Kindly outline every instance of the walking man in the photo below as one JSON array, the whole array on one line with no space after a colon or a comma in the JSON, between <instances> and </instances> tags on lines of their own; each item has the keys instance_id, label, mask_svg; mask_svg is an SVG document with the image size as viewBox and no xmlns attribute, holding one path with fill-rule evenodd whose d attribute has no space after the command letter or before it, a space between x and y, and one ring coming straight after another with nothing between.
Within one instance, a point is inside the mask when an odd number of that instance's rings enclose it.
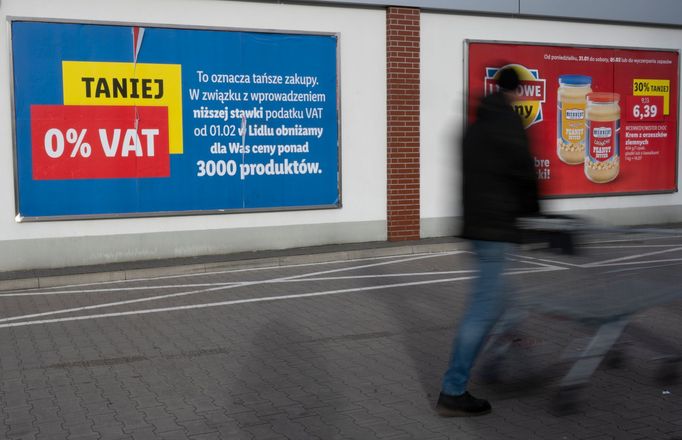
<instances>
[{"instance_id":1,"label":"walking man","mask_svg":"<svg viewBox=\"0 0 682 440\"><path fill-rule=\"evenodd\" d=\"M454 342L449 366L444 376L436 411L443 416L468 416L488 414L491 410L490 402L472 396L467 390L471 369L490 331L507 306L509 291L502 275L505 267L505 255L514 249L514 243L520 241L520 232L516 224L517 218L539 213L537 179L527 137L521 119L511 107L520 78L512 66L507 66L499 71L496 79L500 90L481 99L477 110L476 119L467 129L462 142L463 208L463 224L461 236L471 240L479 274L475 281Z\"/></svg>"}]
</instances>

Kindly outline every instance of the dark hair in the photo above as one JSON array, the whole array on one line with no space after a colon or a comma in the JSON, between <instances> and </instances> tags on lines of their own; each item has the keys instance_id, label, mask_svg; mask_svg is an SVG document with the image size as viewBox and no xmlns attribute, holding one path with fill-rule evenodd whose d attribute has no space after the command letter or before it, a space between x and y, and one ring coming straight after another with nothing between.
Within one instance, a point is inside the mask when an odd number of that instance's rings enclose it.
<instances>
[{"instance_id":1,"label":"dark hair","mask_svg":"<svg viewBox=\"0 0 682 440\"><path fill-rule=\"evenodd\" d=\"M504 67L498 74L497 83L501 89L509 91L515 90L518 86L520 82L518 75L515 69L511 67Z\"/></svg>"}]
</instances>

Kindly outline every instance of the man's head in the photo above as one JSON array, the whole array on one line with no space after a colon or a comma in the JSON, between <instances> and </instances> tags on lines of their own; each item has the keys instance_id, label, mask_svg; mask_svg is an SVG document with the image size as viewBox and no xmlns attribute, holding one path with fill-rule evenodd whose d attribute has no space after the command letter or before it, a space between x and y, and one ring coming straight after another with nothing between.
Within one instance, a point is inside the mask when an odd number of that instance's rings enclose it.
<instances>
[{"instance_id":1,"label":"man's head","mask_svg":"<svg viewBox=\"0 0 682 440\"><path fill-rule=\"evenodd\" d=\"M498 86L505 92L512 92L516 90L520 83L519 77L515 69L511 67L505 67L498 73L497 82Z\"/></svg>"}]
</instances>

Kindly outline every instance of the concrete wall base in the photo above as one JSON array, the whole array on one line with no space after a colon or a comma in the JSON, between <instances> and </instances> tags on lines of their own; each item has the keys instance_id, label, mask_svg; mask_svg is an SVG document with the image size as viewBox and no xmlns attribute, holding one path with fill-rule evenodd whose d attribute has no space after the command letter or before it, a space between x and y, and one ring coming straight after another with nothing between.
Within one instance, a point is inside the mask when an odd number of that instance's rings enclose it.
<instances>
[{"instance_id":1,"label":"concrete wall base","mask_svg":"<svg viewBox=\"0 0 682 440\"><path fill-rule=\"evenodd\" d=\"M224 254L249 251L274 250L331 244L387 240L385 221L366 221L362 222L283 226L194 231L180 231L138 234L11 240L0 241L0 272L21 270L46 269L169 258Z\"/></svg>"},{"instance_id":2,"label":"concrete wall base","mask_svg":"<svg viewBox=\"0 0 682 440\"><path fill-rule=\"evenodd\" d=\"M682 222L682 206L678 205L667 206L624 208L595 209L587 210L575 210L568 212L559 212L562 214L577 215L604 225L623 226L669 224ZM438 218L421 218L421 238L452 236L459 234L460 217L442 217Z\"/></svg>"}]
</instances>

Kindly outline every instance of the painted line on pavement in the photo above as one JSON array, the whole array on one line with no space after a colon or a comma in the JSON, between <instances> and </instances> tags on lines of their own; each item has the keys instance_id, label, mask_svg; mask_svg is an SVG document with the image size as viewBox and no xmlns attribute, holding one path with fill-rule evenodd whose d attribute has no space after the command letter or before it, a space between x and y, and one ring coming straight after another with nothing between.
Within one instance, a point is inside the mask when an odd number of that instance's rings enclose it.
<instances>
[{"instance_id":1,"label":"painted line on pavement","mask_svg":"<svg viewBox=\"0 0 682 440\"><path fill-rule=\"evenodd\" d=\"M56 291L52 291L42 292L44 291L32 292L6 293L0 294L0 299L8 297L43 296L69 294L81 294L86 293L90 294L95 293L105 293L122 292L148 290L187 288L200 287L223 286L227 286L233 284L239 284L242 282L223 282L221 283L209 283L187 284L144 286L130 287L109 288L93 289L72 290Z\"/></svg>"},{"instance_id":2,"label":"painted line on pavement","mask_svg":"<svg viewBox=\"0 0 682 440\"><path fill-rule=\"evenodd\" d=\"M611 259L594 262L588 263L582 266L584 267L597 267L607 265L605 264L620 262L645 257L678 251L682 250L682 247L678 247L652 252L632 255Z\"/></svg>"},{"instance_id":3,"label":"painted line on pavement","mask_svg":"<svg viewBox=\"0 0 682 440\"><path fill-rule=\"evenodd\" d=\"M561 267L565 266L576 267L582 267L582 265L574 263L569 263L567 262L544 258L532 257L530 256L513 254L514 258L515 257L519 259L516 261L521 261L530 264L540 264L545 262L548 267ZM554 266L559 265L561 266Z\"/></svg>"},{"instance_id":4,"label":"painted line on pavement","mask_svg":"<svg viewBox=\"0 0 682 440\"><path fill-rule=\"evenodd\" d=\"M14 322L0 324L0 328L5 328L54 323L66 322L136 315L176 311L191 310L213 307L237 305L250 303L267 302L295 299L317 297L394 288L407 287L467 280L475 278L475 276L458 277L391 284L384 285L332 290L308 293L274 296L223 301L210 303L168 307L142 310L138 310L103 314L75 316L71 317L37 320ZM506 275L519 275L525 273L537 273L537 268L532 270L510 273ZM84 307L79 310L88 310L92 307ZM20 319L23 317L14 317L13 319Z\"/></svg>"},{"instance_id":5,"label":"painted line on pavement","mask_svg":"<svg viewBox=\"0 0 682 440\"><path fill-rule=\"evenodd\" d=\"M394 255L336 260L317 262L266 266L235 269L230 269L208 272L166 275L152 277L104 281L56 286L42 287L14 290L13 293L18 293L29 292L37 290L58 289L127 283L142 282L189 277L209 276L216 275L254 271L273 270L335 264L403 258L407 256L444 256L469 253L469 251L455 250L457 251L431 252L426 252L410 254ZM0 293L0 299L6 294Z\"/></svg>"},{"instance_id":6,"label":"painted line on pavement","mask_svg":"<svg viewBox=\"0 0 682 440\"><path fill-rule=\"evenodd\" d=\"M617 269L604 272L605 274L625 272L632 271L636 271L647 270L664 267L679 266L682 262L682 258L676 261L666 264L662 264L650 265L639 267L629 267L621 269ZM682 282L678 284L682 287ZM610 265L604 265L607 267L612 266ZM611 265L617 267L618 265Z\"/></svg>"},{"instance_id":7,"label":"painted line on pavement","mask_svg":"<svg viewBox=\"0 0 682 440\"><path fill-rule=\"evenodd\" d=\"M307 273L272 279L244 282L227 286L221 286L209 288L149 297L113 302L73 308L56 310L39 313L1 318L0 322L6 322L24 319L48 316L67 313L77 312L144 302L147 302L211 292L230 289L240 287L279 282L294 279L358 269L368 268L413 261L428 258L433 258L442 254L426 254L393 261L387 261L357 266L338 268L329 270ZM454 251L451 253L459 253L462 251Z\"/></svg>"},{"instance_id":8,"label":"painted line on pavement","mask_svg":"<svg viewBox=\"0 0 682 440\"><path fill-rule=\"evenodd\" d=\"M664 245L613 245L593 246L591 245L582 247L588 247L591 249L619 249L642 248L668 248L677 247L681 244L666 244Z\"/></svg>"},{"instance_id":9,"label":"painted line on pavement","mask_svg":"<svg viewBox=\"0 0 682 440\"><path fill-rule=\"evenodd\" d=\"M682 261L682 258L672 258L670 259L649 260L641 261L616 262L612 263L601 264L598 266L593 267L611 267L639 265L654 264L659 263L674 262L678 262ZM649 266L642 266L642 268L651 267Z\"/></svg>"},{"instance_id":10,"label":"painted line on pavement","mask_svg":"<svg viewBox=\"0 0 682 440\"><path fill-rule=\"evenodd\" d=\"M0 300L4 297L50 296L51 295L74 294L89 294L122 292L148 290L171 289L220 286L224 287L234 285L237 287L242 286L245 282L235 281L230 282L203 283L191 284L173 284L145 286L90 289L48 291L9 293L0 295ZM357 275L334 277L323 277L284 279L275 279L263 281L268 283L285 282L291 283L295 282L314 281L328 281L348 279L361 279L422 276L436 276L478 272L475 270L455 270L453 271L415 272L409 273L385 274L363 275ZM558 267L531 261L515 260L526 264L540 265L543 268L558 268ZM520 270L529 270L527 269L510 269L510 273ZM543 271L543 269L539 269L536 271Z\"/></svg>"}]
</instances>

